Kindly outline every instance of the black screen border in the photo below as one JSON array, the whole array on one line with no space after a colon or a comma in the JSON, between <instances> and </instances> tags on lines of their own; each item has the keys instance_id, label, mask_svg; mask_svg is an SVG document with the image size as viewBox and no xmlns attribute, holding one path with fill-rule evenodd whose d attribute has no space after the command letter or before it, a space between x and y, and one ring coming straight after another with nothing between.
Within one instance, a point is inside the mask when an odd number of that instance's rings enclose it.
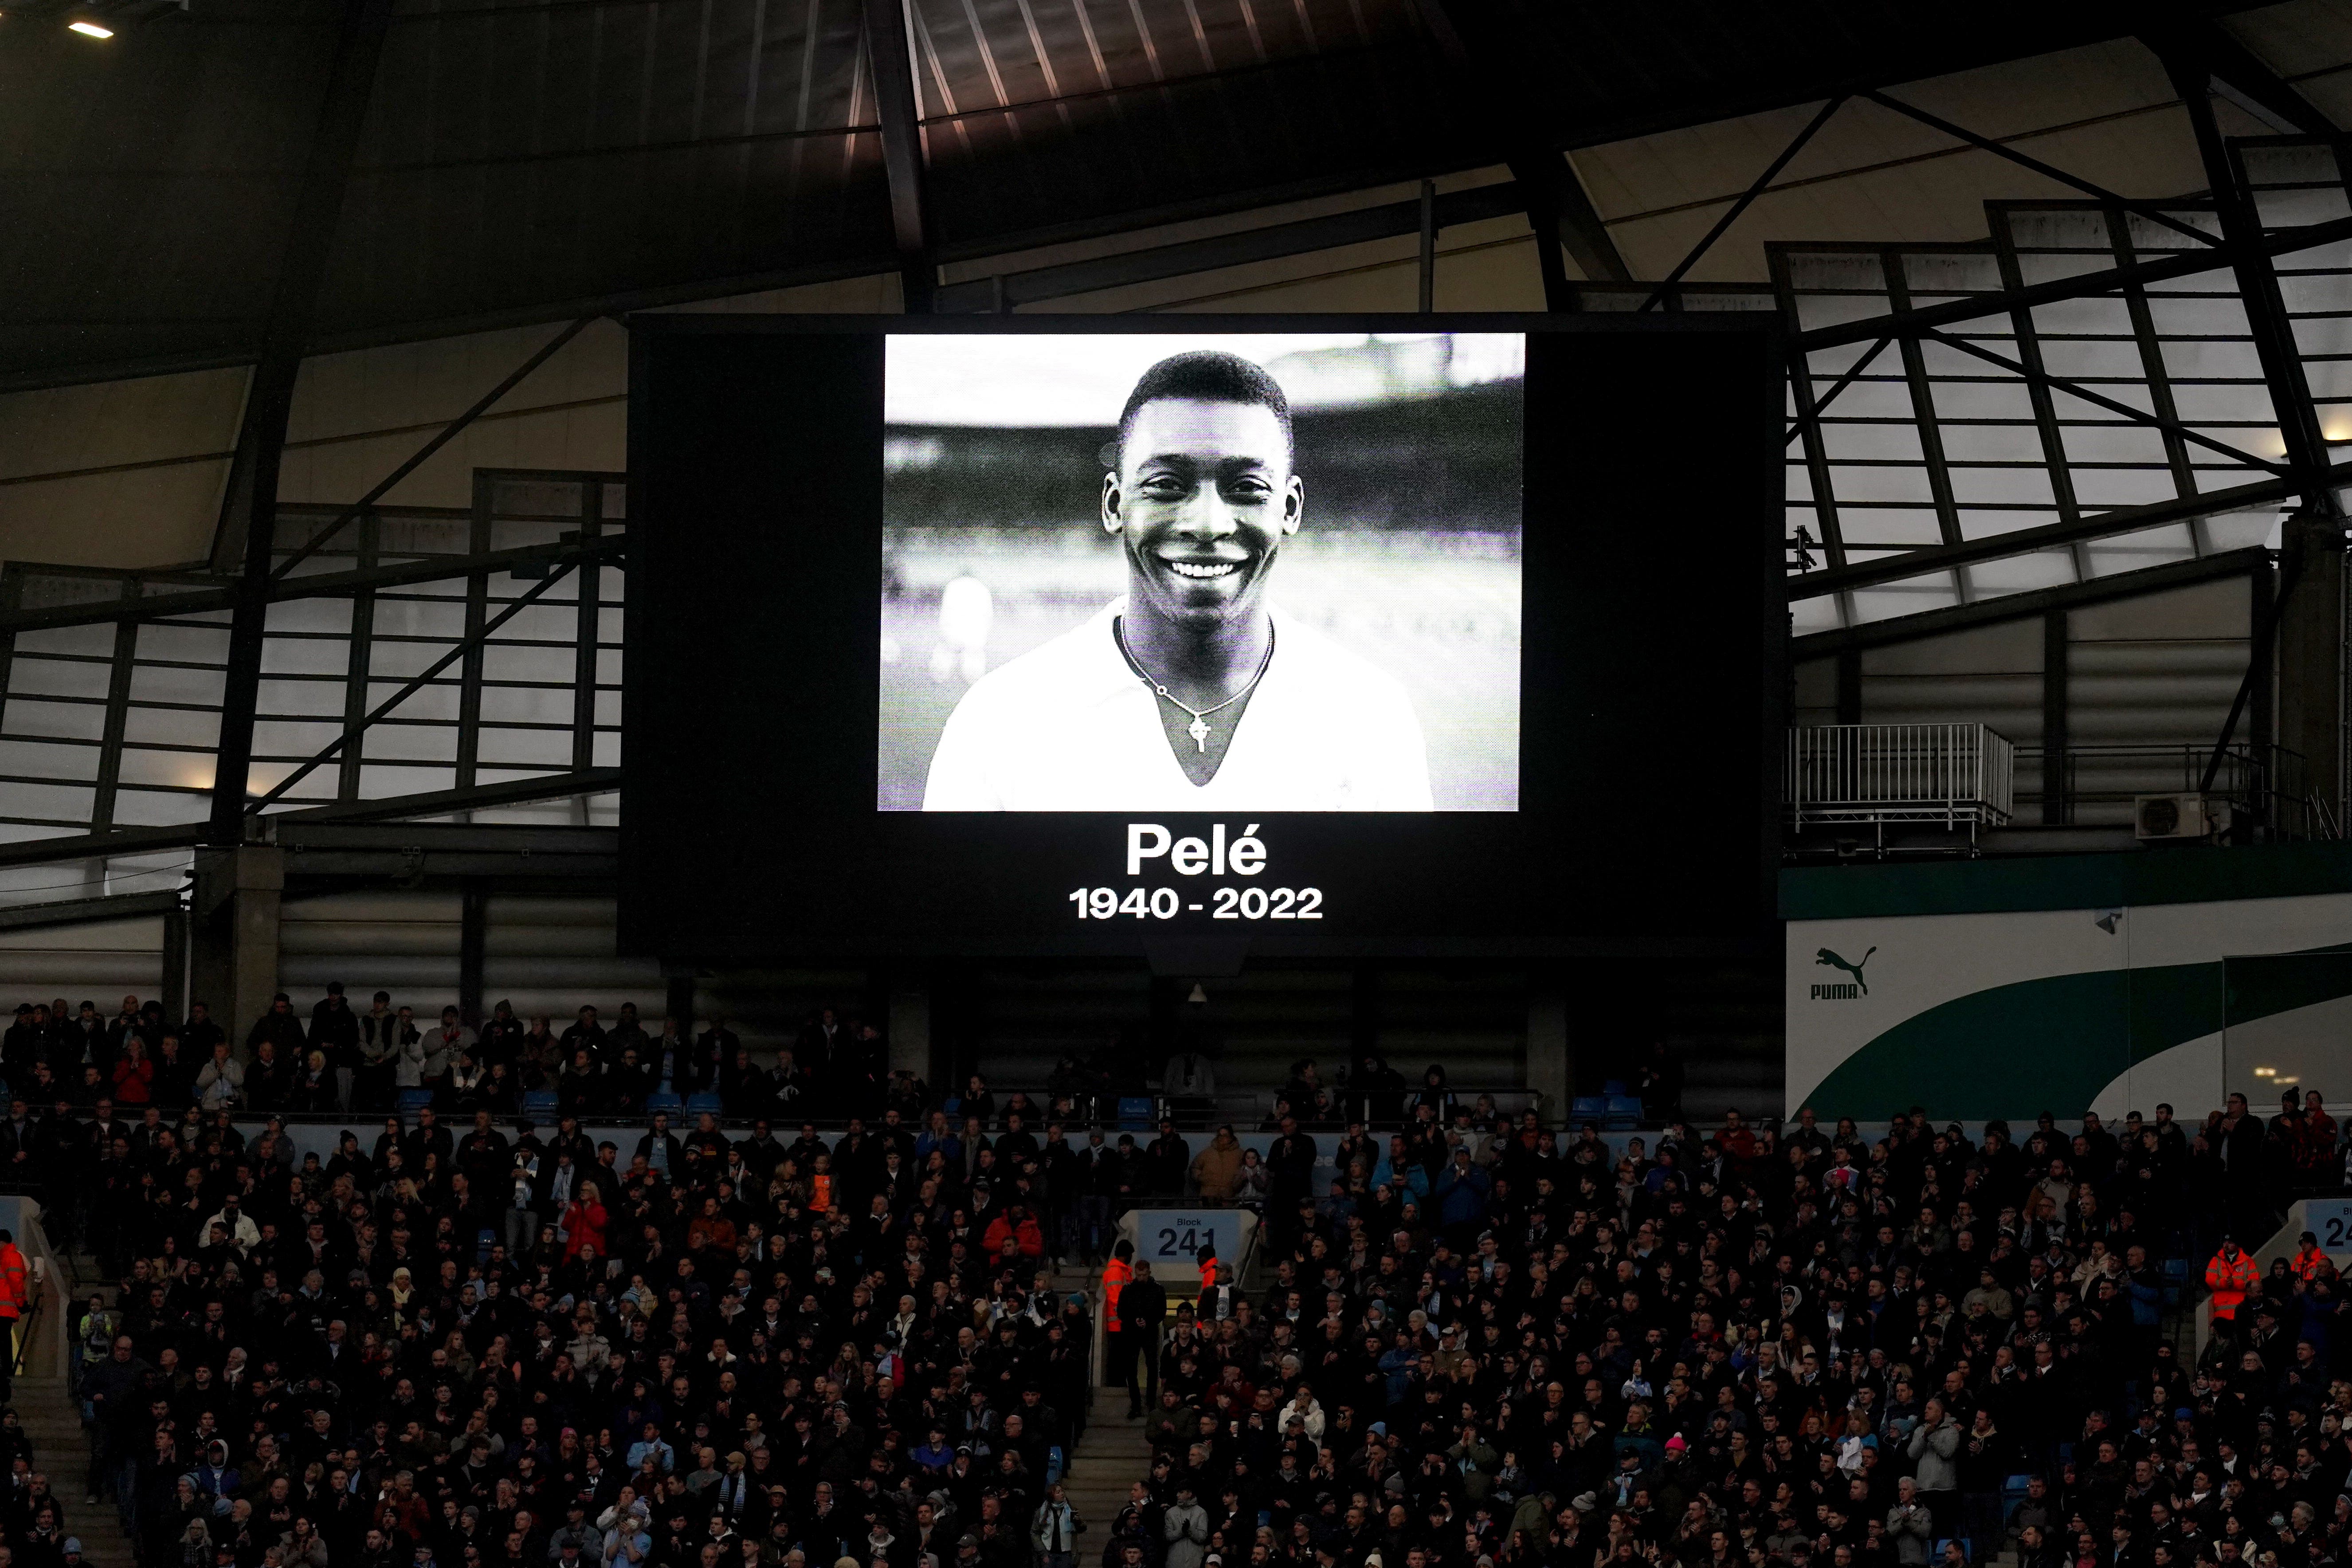
<instances>
[{"instance_id":1,"label":"black screen border","mask_svg":"<svg viewBox=\"0 0 2352 1568\"><path fill-rule=\"evenodd\" d=\"M735 315L696 312L631 317L629 598L625 647L620 950L676 963L933 957L1117 958L1206 936L1269 958L1568 957L1750 953L1772 941L1780 738L1788 703L1782 550L1783 334L1762 314L1065 316ZM1171 933L1129 922L1056 922L1047 889L1100 880L1131 813L976 816L877 811L874 804L881 520L882 337L893 333L1318 332L1422 331L1525 332L1528 338L1518 812L1292 815L1268 839L1334 890L1335 920L1317 926ZM782 509L871 520L855 528L773 529ZM1630 510L1655 523L1578 532L1575 521ZM764 606L740 597L746 580L780 584ZM1571 608L1563 590L1581 580L1607 584ZM753 715L746 687L778 694Z\"/></svg>"}]
</instances>

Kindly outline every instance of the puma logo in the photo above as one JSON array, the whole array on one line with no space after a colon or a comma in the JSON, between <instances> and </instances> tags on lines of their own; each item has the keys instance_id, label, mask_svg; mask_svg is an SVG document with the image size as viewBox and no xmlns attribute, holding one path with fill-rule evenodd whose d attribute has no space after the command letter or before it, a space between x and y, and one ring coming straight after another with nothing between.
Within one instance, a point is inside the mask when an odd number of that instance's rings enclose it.
<instances>
[{"instance_id":1,"label":"puma logo","mask_svg":"<svg viewBox=\"0 0 2352 1568\"><path fill-rule=\"evenodd\" d=\"M1852 975L1862 994L1868 994L1868 987L1864 976L1864 969L1876 950L1874 944L1859 962L1850 963L1827 948L1817 949L1816 966L1830 966L1843 971Z\"/></svg>"}]
</instances>

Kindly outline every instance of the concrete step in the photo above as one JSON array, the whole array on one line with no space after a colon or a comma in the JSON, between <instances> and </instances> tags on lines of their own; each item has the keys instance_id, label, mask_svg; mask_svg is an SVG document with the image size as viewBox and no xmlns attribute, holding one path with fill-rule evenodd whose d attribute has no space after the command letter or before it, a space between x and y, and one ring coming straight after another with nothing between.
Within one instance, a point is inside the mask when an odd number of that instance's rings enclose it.
<instances>
[{"instance_id":1,"label":"concrete step","mask_svg":"<svg viewBox=\"0 0 2352 1568\"><path fill-rule=\"evenodd\" d=\"M1072 1458L1072 1473L1066 1489L1074 1507L1089 1524L1105 1528L1125 1504L1132 1483L1148 1476L1150 1452L1147 1430L1141 1420L1128 1418L1125 1390L1094 1389L1087 1426Z\"/></svg>"},{"instance_id":2,"label":"concrete step","mask_svg":"<svg viewBox=\"0 0 2352 1568\"><path fill-rule=\"evenodd\" d=\"M52 1491L58 1497L68 1532L81 1542L84 1560L97 1568L132 1568L133 1555L131 1542L122 1534L112 1498L104 1496L95 1506L83 1501L88 1448L79 1406L63 1377L16 1379L10 1402L33 1445L37 1470L48 1477Z\"/></svg>"}]
</instances>

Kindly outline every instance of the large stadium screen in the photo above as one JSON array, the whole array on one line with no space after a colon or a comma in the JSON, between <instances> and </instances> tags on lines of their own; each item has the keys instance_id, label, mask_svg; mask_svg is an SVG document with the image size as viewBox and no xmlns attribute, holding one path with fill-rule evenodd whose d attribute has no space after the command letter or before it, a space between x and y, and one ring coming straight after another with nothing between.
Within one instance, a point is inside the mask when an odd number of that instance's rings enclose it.
<instances>
[{"instance_id":1,"label":"large stadium screen","mask_svg":"<svg viewBox=\"0 0 2352 1568\"><path fill-rule=\"evenodd\" d=\"M633 395L625 941L664 956L750 958L784 952L1108 953L1213 937L1264 953L1638 950L1732 942L1760 916L1765 742L1778 710L1770 338L1743 324L1425 317L1360 321L686 318L640 320Z\"/></svg>"}]
</instances>

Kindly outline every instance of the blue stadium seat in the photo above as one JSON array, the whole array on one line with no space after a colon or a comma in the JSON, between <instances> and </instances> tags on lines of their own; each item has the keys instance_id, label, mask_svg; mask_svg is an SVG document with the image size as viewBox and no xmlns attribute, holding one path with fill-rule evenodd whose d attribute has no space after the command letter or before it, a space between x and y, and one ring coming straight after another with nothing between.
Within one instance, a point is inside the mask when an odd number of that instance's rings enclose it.
<instances>
[{"instance_id":1,"label":"blue stadium seat","mask_svg":"<svg viewBox=\"0 0 2352 1568\"><path fill-rule=\"evenodd\" d=\"M1643 1116L1643 1105L1638 1098L1622 1095L1606 1096L1605 1106L1606 1125L1612 1131L1629 1130L1639 1126Z\"/></svg>"},{"instance_id":2,"label":"blue stadium seat","mask_svg":"<svg viewBox=\"0 0 2352 1568\"><path fill-rule=\"evenodd\" d=\"M1622 1097L1630 1093L1629 1086L1626 1080L1617 1079L1609 1079L1604 1082L1602 1092L1606 1097Z\"/></svg>"},{"instance_id":3,"label":"blue stadium seat","mask_svg":"<svg viewBox=\"0 0 2352 1568\"><path fill-rule=\"evenodd\" d=\"M401 1089L397 1096L397 1108L403 1114L411 1113L428 1107L433 1103L434 1090L419 1087Z\"/></svg>"},{"instance_id":4,"label":"blue stadium seat","mask_svg":"<svg viewBox=\"0 0 2352 1568\"><path fill-rule=\"evenodd\" d=\"M646 1110L648 1114L664 1111L677 1112L682 1109L686 1102L679 1095L671 1091L656 1091L646 1096Z\"/></svg>"},{"instance_id":5,"label":"blue stadium seat","mask_svg":"<svg viewBox=\"0 0 2352 1568\"><path fill-rule=\"evenodd\" d=\"M705 1091L694 1094L685 1100L685 1109L689 1112L696 1114L709 1113L716 1115L723 1112L724 1107L722 1097L715 1092Z\"/></svg>"},{"instance_id":6,"label":"blue stadium seat","mask_svg":"<svg viewBox=\"0 0 2352 1568\"><path fill-rule=\"evenodd\" d=\"M1599 1121L1607 1115L1607 1104L1605 1097L1598 1095L1574 1097L1571 1101L1571 1119Z\"/></svg>"}]
</instances>

